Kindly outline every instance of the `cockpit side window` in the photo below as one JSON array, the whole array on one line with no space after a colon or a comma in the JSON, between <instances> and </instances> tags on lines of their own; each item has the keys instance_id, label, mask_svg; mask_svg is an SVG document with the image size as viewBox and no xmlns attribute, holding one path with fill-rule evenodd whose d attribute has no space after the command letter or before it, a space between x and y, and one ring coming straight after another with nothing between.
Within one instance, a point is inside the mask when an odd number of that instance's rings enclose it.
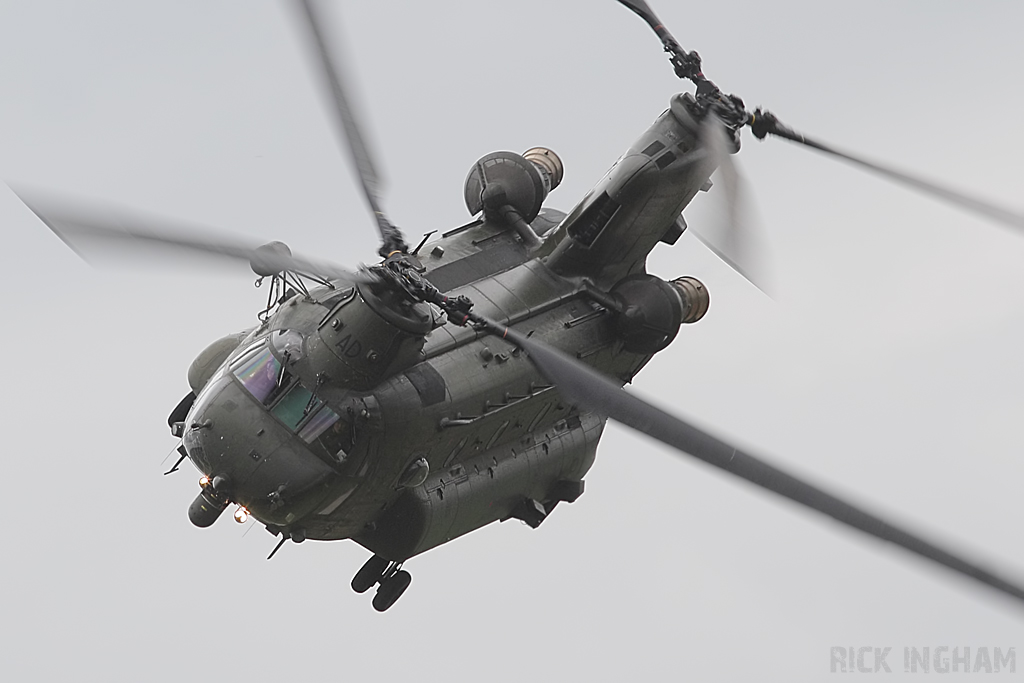
<instances>
[{"instance_id":1,"label":"cockpit side window","mask_svg":"<svg viewBox=\"0 0 1024 683\"><path fill-rule=\"evenodd\" d=\"M352 447L354 438L352 426L347 420L341 419L329 406L323 405L299 430L298 435L307 443L316 450L336 460L343 460Z\"/></svg>"}]
</instances>

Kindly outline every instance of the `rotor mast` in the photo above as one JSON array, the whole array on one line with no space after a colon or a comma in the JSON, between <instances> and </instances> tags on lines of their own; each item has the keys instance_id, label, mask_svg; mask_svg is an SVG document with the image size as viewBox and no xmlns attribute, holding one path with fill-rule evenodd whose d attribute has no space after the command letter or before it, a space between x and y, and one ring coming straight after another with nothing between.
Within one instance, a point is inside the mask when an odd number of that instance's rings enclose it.
<instances>
[{"instance_id":1,"label":"rotor mast","mask_svg":"<svg viewBox=\"0 0 1024 683\"><path fill-rule=\"evenodd\" d=\"M1024 215L961 191L873 161L840 150L810 138L785 125L772 113L759 107L755 112L748 112L741 98L731 94L725 94L711 81L704 76L700 57L696 51L687 52L664 26L645 0L620 0L618 1L644 19L660 39L678 78L693 82L696 87L696 115L703 116L710 112L716 116L731 134L738 148L740 129L747 125L760 141L771 135L820 151L901 184L909 188L1019 231L1024 231Z\"/></svg>"},{"instance_id":2,"label":"rotor mast","mask_svg":"<svg viewBox=\"0 0 1024 683\"><path fill-rule=\"evenodd\" d=\"M722 93L718 86L704 75L700 55L695 51L686 51L662 23L658 17L644 0L619 0L619 2L640 16L652 29L661 41L677 76L682 79L691 81L696 87L695 99L702 114L710 110L734 133L741 127L749 122L750 116L746 111L742 100L734 95Z\"/></svg>"}]
</instances>

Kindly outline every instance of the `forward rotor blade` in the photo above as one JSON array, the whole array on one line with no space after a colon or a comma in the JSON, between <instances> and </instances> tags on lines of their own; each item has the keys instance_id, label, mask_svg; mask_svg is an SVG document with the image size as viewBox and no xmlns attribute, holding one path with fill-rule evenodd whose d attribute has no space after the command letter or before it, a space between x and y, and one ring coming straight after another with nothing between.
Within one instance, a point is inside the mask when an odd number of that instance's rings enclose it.
<instances>
[{"instance_id":1,"label":"forward rotor blade","mask_svg":"<svg viewBox=\"0 0 1024 683\"><path fill-rule=\"evenodd\" d=\"M26 193L15 193L35 215L75 252L85 260L81 247L91 243L125 247L165 253L170 250L217 256L227 260L248 264L261 275L275 273L285 270L313 275L325 280L354 284L370 281L369 275L354 272L329 262L308 259L288 253L287 248L267 248L271 245L255 245L241 239L223 235L214 230L105 207L87 207L52 197L26 199Z\"/></svg>"},{"instance_id":2,"label":"forward rotor blade","mask_svg":"<svg viewBox=\"0 0 1024 683\"><path fill-rule=\"evenodd\" d=\"M719 214L720 220L704 225L690 228L698 239L729 266L763 292L768 293L767 283L768 279L764 258L762 241L757 231L757 222L749 200L749 190L732 157L733 144L723 123L713 114L708 114L701 126L701 143L708 148L718 170L718 180L722 187L722 208Z\"/></svg>"},{"instance_id":3,"label":"forward rotor blade","mask_svg":"<svg viewBox=\"0 0 1024 683\"><path fill-rule=\"evenodd\" d=\"M807 137L783 125L772 114L758 110L751 118L751 126L758 138L763 138L765 134L771 134L815 149L893 180L919 192L941 200L1014 229L1024 231L1024 214L1018 213L963 192L894 168L853 155Z\"/></svg>"},{"instance_id":4,"label":"forward rotor blade","mask_svg":"<svg viewBox=\"0 0 1024 683\"><path fill-rule=\"evenodd\" d=\"M310 48L314 54L324 89L332 103L331 111L339 136L346 141L350 158L358 174L365 196L377 222L383 244L380 250L382 257L396 251L407 251L407 246L400 231L387 218L383 212L380 200L381 182L344 87L338 50L331 49L331 42L323 27L324 23L315 10L313 0L299 0L298 5L300 13L312 39Z\"/></svg>"},{"instance_id":5,"label":"forward rotor blade","mask_svg":"<svg viewBox=\"0 0 1024 683\"><path fill-rule=\"evenodd\" d=\"M526 351L532 361L549 381L556 385L564 397L654 438L680 451L819 512L872 536L895 544L1024 602L1024 588L992 573L958 554L941 548L726 443L630 394L599 373L550 347L491 321L485 321L486 329L491 333L508 340Z\"/></svg>"}]
</instances>

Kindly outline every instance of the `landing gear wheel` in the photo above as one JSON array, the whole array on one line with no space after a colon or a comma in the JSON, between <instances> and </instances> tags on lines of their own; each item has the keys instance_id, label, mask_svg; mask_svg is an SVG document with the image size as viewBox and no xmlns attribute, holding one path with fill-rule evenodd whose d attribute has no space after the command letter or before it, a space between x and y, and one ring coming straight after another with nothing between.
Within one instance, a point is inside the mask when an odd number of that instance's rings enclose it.
<instances>
[{"instance_id":1,"label":"landing gear wheel","mask_svg":"<svg viewBox=\"0 0 1024 683\"><path fill-rule=\"evenodd\" d=\"M383 612L390 608L402 595L411 583L412 577L407 571L400 570L382 582L375 595L372 602L374 609L380 612Z\"/></svg>"},{"instance_id":2,"label":"landing gear wheel","mask_svg":"<svg viewBox=\"0 0 1024 683\"><path fill-rule=\"evenodd\" d=\"M357 593L364 593L374 586L381 578L389 566L390 562L384 558L374 554L358 571L351 582L352 589Z\"/></svg>"}]
</instances>

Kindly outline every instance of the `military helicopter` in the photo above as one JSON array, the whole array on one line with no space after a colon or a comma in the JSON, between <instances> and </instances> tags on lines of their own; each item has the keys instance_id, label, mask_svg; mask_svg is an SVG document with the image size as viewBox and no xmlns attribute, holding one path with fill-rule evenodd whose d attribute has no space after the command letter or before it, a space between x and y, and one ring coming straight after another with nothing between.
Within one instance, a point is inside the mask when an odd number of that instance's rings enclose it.
<instances>
[{"instance_id":1,"label":"military helicopter","mask_svg":"<svg viewBox=\"0 0 1024 683\"><path fill-rule=\"evenodd\" d=\"M356 591L379 586L373 605L383 612L410 584L402 563L417 554L492 521L511 517L538 526L557 505L578 498L605 419L611 417L745 478L1020 597L1019 588L753 459L619 390L674 337L681 323L699 320L708 305L706 289L691 277L667 283L642 273L645 255L660 241L672 242L685 228L677 215L735 149L741 127L808 142L764 112L749 112L703 77L698 57L681 49L644 3L625 2L658 32L677 72L698 84L696 97L681 96L567 217L540 206L562 175L559 159L547 149L489 155L475 164L466 183L467 206L482 217L418 249L410 247L380 209L373 165L365 153L311 7L304 6L381 235L383 264L358 272L293 255L279 242L255 248L173 230L110 231L102 221L32 205L56 232L69 240L130 238L244 259L270 281L271 303L259 328L213 343L189 371L193 392L171 413L170 425L204 475L190 518L205 527L233 502L238 519L252 513L282 540L353 538L376 553L352 581ZM568 351L575 361L550 350L549 346Z\"/></svg>"}]
</instances>

